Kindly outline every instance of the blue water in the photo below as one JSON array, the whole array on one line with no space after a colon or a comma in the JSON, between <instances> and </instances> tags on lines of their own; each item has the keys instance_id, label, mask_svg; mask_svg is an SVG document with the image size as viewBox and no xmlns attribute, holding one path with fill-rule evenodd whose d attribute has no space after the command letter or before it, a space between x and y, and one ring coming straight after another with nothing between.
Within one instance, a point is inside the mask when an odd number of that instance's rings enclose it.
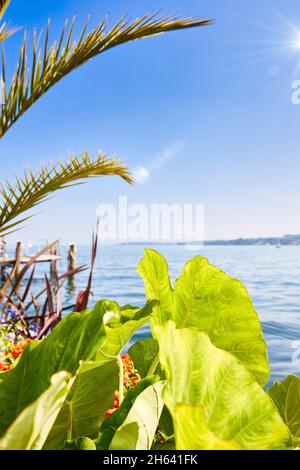
<instances>
[{"instance_id":1,"label":"blue water","mask_svg":"<svg viewBox=\"0 0 300 470\"><path fill-rule=\"evenodd\" d=\"M271 368L271 380L280 379L290 373L300 375L300 356L296 348L300 349L300 247L283 247L279 249L269 246L251 246L247 247L235 246L223 247L207 246L197 252L187 251L184 246L176 245L160 245L155 247L159 251L165 256L168 262L171 277L174 281L180 273L183 266L188 259L198 254L206 256L210 262L223 270L228 274L240 280L246 285L260 318L267 343ZM137 245L100 245L94 273L92 302L106 297L123 304L143 305L145 301L143 283L136 271L137 263L143 255L143 246ZM77 256L78 264L85 264L90 262L90 248L85 246L79 246ZM87 273L78 275L75 280L76 291L86 286ZM65 304L72 303L75 295L68 289L64 289L63 295ZM61 253L63 258L59 267L60 272L66 267L67 247L61 247ZM135 338L140 338L148 335L148 327L143 327ZM38 277L41 278L41 268L38 268ZM37 278L36 283L41 282Z\"/></svg>"}]
</instances>

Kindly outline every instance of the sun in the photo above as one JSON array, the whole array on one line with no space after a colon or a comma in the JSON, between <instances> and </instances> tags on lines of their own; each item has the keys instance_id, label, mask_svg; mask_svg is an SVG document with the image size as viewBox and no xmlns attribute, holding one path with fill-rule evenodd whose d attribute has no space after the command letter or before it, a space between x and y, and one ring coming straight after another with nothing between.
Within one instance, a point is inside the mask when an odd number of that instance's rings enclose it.
<instances>
[{"instance_id":1,"label":"sun","mask_svg":"<svg viewBox=\"0 0 300 470\"><path fill-rule=\"evenodd\" d=\"M294 42L294 46L296 49L300 49L300 32L299 32L296 37Z\"/></svg>"}]
</instances>

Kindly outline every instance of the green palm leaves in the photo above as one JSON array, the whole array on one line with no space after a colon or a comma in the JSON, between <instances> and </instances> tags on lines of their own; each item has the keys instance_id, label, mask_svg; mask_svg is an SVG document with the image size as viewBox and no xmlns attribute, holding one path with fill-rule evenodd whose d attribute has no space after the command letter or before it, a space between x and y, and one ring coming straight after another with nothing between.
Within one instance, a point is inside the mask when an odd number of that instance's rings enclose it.
<instances>
[{"instance_id":1,"label":"green palm leaves","mask_svg":"<svg viewBox=\"0 0 300 470\"><path fill-rule=\"evenodd\" d=\"M7 27L6 23L2 23L4 24L0 25L0 42L2 42L10 36L15 32L15 29ZM0 0L0 22L10 2L10 0Z\"/></svg>"},{"instance_id":2,"label":"green palm leaves","mask_svg":"<svg viewBox=\"0 0 300 470\"><path fill-rule=\"evenodd\" d=\"M50 44L50 21L43 38L34 31L32 44L29 42L27 32L25 32L16 69L10 84L7 80L7 70L4 49L2 51L1 95L0 116L0 139L21 116L43 95L64 77L77 68L99 54L123 43L170 31L203 26L212 21L189 18L181 18L173 16L145 15L132 21L123 16L114 26L110 26L106 18L92 31L87 33L88 20L84 25L78 39L74 39L73 34L75 18L69 24L65 22L58 40ZM42 166L36 175L29 168L22 177L17 177L13 183L6 180L0 186L0 236L7 235L28 218L21 215L44 200L52 193L57 190L77 183L81 180L96 176L107 175L118 175L131 184L132 180L126 166L113 159L106 159L103 154L93 161L85 154L80 158L74 157L68 162L64 161L56 166ZM0 27L0 43L16 30L8 29L4 22ZM9 4L11 0L0 0L0 22Z\"/></svg>"},{"instance_id":3,"label":"green palm leaves","mask_svg":"<svg viewBox=\"0 0 300 470\"><path fill-rule=\"evenodd\" d=\"M70 161L62 161L56 165L52 164L49 167L42 165L35 175L30 168L24 172L23 176L17 177L12 185L7 179L0 186L0 193L1 197L0 206L0 235L7 235L29 217L18 219L25 212L44 201L52 193L58 190L80 183L80 181L99 176L112 175L116 175L121 177L128 182L133 182L126 166L120 160L106 158L104 154L99 154L97 159L91 160L86 152L81 158L72 155Z\"/></svg>"},{"instance_id":4,"label":"green palm leaves","mask_svg":"<svg viewBox=\"0 0 300 470\"><path fill-rule=\"evenodd\" d=\"M10 2L10 0L0 0L0 20L1 20Z\"/></svg>"},{"instance_id":5,"label":"green palm leaves","mask_svg":"<svg viewBox=\"0 0 300 470\"><path fill-rule=\"evenodd\" d=\"M58 40L49 46L50 23L49 22L42 45L38 39L35 31L32 46L28 42L27 33L25 32L24 38L17 67L10 86L5 87L2 111L0 118L0 139L27 109L53 86L72 71L92 58L116 46L135 40L174 30L189 28L209 24L210 20L204 20L188 18L181 18L169 16L145 15L135 20L131 21L123 17L111 28L105 18L92 32L86 34L88 20L84 25L78 40L73 40L74 18L68 28L66 22ZM5 83L6 69L5 59L3 54L2 67L2 76ZM28 57L32 57L31 63L28 62ZM26 72L29 66L30 72Z\"/></svg>"}]
</instances>

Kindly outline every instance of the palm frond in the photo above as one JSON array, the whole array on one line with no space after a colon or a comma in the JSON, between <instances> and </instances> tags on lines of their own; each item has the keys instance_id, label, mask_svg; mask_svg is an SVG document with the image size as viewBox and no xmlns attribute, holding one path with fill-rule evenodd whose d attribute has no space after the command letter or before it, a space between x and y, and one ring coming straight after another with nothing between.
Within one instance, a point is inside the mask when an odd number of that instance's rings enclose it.
<instances>
[{"instance_id":1,"label":"palm frond","mask_svg":"<svg viewBox=\"0 0 300 470\"><path fill-rule=\"evenodd\" d=\"M6 10L10 3L10 0L0 0L0 19L1 21Z\"/></svg>"},{"instance_id":2,"label":"palm frond","mask_svg":"<svg viewBox=\"0 0 300 470\"><path fill-rule=\"evenodd\" d=\"M123 16L114 26L109 28L109 24L106 18L91 32L86 34L88 19L85 24L77 41L73 40L74 17L69 26L65 23L59 39L49 46L50 22L48 23L42 46L35 30L33 37L32 51L28 43L27 33L25 32L17 68L12 80L10 87L5 86L4 95L4 101L0 118L0 139L5 133L29 107L53 86L69 73L97 55L119 45L135 40L163 33L168 31L177 30L210 24L212 20L203 20L191 18L182 18L174 16L145 15L132 21ZM6 70L5 59L3 53L2 66L2 76L5 83ZM33 58L28 64L28 54ZM29 66L31 71L26 72Z\"/></svg>"},{"instance_id":3,"label":"palm frond","mask_svg":"<svg viewBox=\"0 0 300 470\"><path fill-rule=\"evenodd\" d=\"M2 42L15 33L17 29L15 28L8 28L6 24L7 23L2 23L4 24L0 25L0 43Z\"/></svg>"},{"instance_id":4,"label":"palm frond","mask_svg":"<svg viewBox=\"0 0 300 470\"><path fill-rule=\"evenodd\" d=\"M14 184L12 184L6 179L0 186L0 236L4 236L13 231L22 223L32 216L23 216L24 213L47 199L50 194L60 189L78 184L89 178L107 175L116 175L131 183L133 182L126 166L118 160L106 158L104 154L99 154L96 160L91 160L86 152L81 158L74 156L71 157L70 161L61 161L56 165L52 164L48 167L43 164L35 175L31 168L25 170L23 175L16 177Z\"/></svg>"},{"instance_id":5,"label":"palm frond","mask_svg":"<svg viewBox=\"0 0 300 470\"><path fill-rule=\"evenodd\" d=\"M2 23L4 24L0 25L0 42L2 42L10 36L15 33L16 29L17 28L11 28L7 27L6 23ZM10 0L0 0L0 21L1 21L6 10L10 2Z\"/></svg>"}]
</instances>

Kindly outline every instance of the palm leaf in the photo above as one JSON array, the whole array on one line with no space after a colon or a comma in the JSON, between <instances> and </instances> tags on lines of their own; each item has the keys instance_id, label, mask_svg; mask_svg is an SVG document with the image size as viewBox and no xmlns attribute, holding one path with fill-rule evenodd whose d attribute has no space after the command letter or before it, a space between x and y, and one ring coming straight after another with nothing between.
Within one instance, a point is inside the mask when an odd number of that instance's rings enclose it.
<instances>
[{"instance_id":1,"label":"palm leaf","mask_svg":"<svg viewBox=\"0 0 300 470\"><path fill-rule=\"evenodd\" d=\"M0 42L2 42L16 32L17 29L15 28L8 28L6 24L7 23L2 23L4 24L0 25Z\"/></svg>"},{"instance_id":2,"label":"palm leaf","mask_svg":"<svg viewBox=\"0 0 300 470\"><path fill-rule=\"evenodd\" d=\"M0 25L0 42L2 42L10 36L17 30L13 28L7 28L7 27L6 23L2 23L4 24ZM10 0L0 0L0 22L10 2Z\"/></svg>"},{"instance_id":3,"label":"palm leaf","mask_svg":"<svg viewBox=\"0 0 300 470\"><path fill-rule=\"evenodd\" d=\"M106 18L91 32L86 34L88 19L85 24L77 41L73 40L75 17L67 28L67 21L63 28L59 39L49 46L50 24L49 22L41 45L36 30L33 36L33 45L29 46L26 31L22 45L18 65L12 80L10 87L4 86L4 102L0 119L0 139L7 131L29 107L53 86L69 73L95 56L121 44L173 30L177 30L210 24L212 20L203 20L191 18L182 18L175 16L145 15L132 21L123 16L114 26L110 27ZM5 83L6 70L5 59L3 53L2 66L2 76ZM33 57L29 64L27 57Z\"/></svg>"},{"instance_id":4,"label":"palm leaf","mask_svg":"<svg viewBox=\"0 0 300 470\"><path fill-rule=\"evenodd\" d=\"M106 158L103 154L99 154L96 160L92 161L86 152L81 158L72 155L70 161L62 161L56 165L52 164L48 167L43 164L35 175L30 167L24 172L23 176L17 176L13 185L6 179L0 186L0 236L4 236L13 231L23 222L32 216L28 216L22 217L24 213L47 199L50 194L60 189L78 184L89 178L107 175L116 175L131 183L133 182L126 166L118 160Z\"/></svg>"},{"instance_id":5,"label":"palm leaf","mask_svg":"<svg viewBox=\"0 0 300 470\"><path fill-rule=\"evenodd\" d=\"M0 20L2 20L4 14L10 2L10 0L0 0Z\"/></svg>"}]
</instances>

